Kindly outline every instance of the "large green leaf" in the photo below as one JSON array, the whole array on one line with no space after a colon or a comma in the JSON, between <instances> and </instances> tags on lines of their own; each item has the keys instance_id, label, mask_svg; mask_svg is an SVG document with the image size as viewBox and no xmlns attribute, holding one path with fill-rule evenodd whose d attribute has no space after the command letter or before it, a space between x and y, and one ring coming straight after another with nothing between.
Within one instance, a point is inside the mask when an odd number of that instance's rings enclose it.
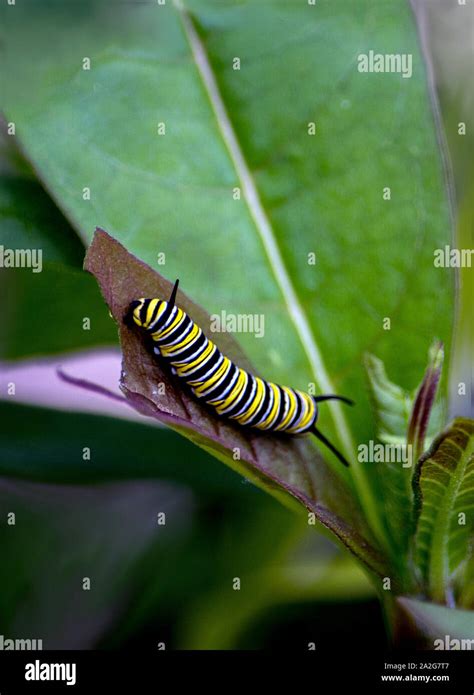
<instances>
[{"instance_id":1,"label":"large green leaf","mask_svg":"<svg viewBox=\"0 0 474 695\"><path fill-rule=\"evenodd\" d=\"M116 331L104 311L95 282L81 271L85 246L41 185L14 146L14 138L0 133L0 244L9 249L39 249L42 254L42 271L34 274L29 268L2 269L0 273L0 292L6 299L0 325L0 359L15 359L40 354L48 354L103 344L117 343ZM90 320L90 330L83 330L83 322L86 317Z\"/></svg>"},{"instance_id":2,"label":"large green leaf","mask_svg":"<svg viewBox=\"0 0 474 695\"><path fill-rule=\"evenodd\" d=\"M414 482L419 511L417 531L415 542L415 558L421 570L428 594L436 601L451 604L456 598L453 594L453 581L468 559L474 538L474 421L466 418L457 418L447 430L434 442L431 450L419 461Z\"/></svg>"},{"instance_id":3,"label":"large green leaf","mask_svg":"<svg viewBox=\"0 0 474 695\"><path fill-rule=\"evenodd\" d=\"M472 86L472 43L471 38L474 19L474 3L457 3L462 11L453 13L451 3L411 0L420 34L423 39L423 51L428 70L436 86L436 96L439 103L443 132L449 151L449 165L453 174L452 196L456 204L456 226L453 246L462 249L473 249L474 207L474 179L472 174L474 143L474 129L468 127L460 133L461 124L469 122L468 114L473 111L474 97ZM472 299L474 295L474 274L471 267L466 264L457 270L456 313L455 329L450 361L450 411L458 416L472 417L473 403L468 385L472 380L472 358L474 342L474 324L472 320Z\"/></svg>"},{"instance_id":4,"label":"large green leaf","mask_svg":"<svg viewBox=\"0 0 474 695\"><path fill-rule=\"evenodd\" d=\"M159 252L165 252L167 277L180 277L188 293L212 312L257 313L265 315L265 339L243 333L242 342L257 368L274 380L304 388L313 381L320 390L344 392L357 398L358 408L347 417L336 403L321 413L322 423L352 460L354 481L371 526L383 544L386 532L375 502L377 472L369 483L366 469L355 460L355 441L365 441L374 433L364 393L361 354L369 347L389 365L395 381L413 383L422 368L425 347L435 334L450 346L453 277L432 267L433 250L451 240L440 162L413 18L405 0L300 3L191 1L188 14L178 3L77 3L4 6L6 69L5 109L8 120L16 122L18 141L65 214L86 240L98 223L109 230L139 257L155 266ZM357 55L373 49L413 55L413 76L406 80L399 74L360 74L357 69ZM391 188L391 200L383 200L383 187ZM383 330L383 317L391 318L391 330ZM316 135L308 135L309 122L316 122ZM309 253L316 253L316 266L307 262ZM165 123L166 135L158 134L158 123ZM83 70L84 58L90 58L91 70ZM235 57L241 60L240 70L232 69ZM234 199L234 188L241 188L241 200ZM90 200L83 198L83 189L90 189Z\"/></svg>"}]
</instances>

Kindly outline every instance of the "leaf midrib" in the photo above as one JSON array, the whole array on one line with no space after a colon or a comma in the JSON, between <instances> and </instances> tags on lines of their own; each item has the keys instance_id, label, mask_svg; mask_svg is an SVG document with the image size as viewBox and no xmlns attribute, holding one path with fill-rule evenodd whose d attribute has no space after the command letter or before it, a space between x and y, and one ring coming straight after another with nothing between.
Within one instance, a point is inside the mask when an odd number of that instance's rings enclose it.
<instances>
[{"instance_id":1,"label":"leaf midrib","mask_svg":"<svg viewBox=\"0 0 474 695\"><path fill-rule=\"evenodd\" d=\"M270 266L310 365L314 380L324 393L334 393L335 390L307 318L284 264L271 223L261 201L258 190L235 133L203 42L199 36L191 18L181 0L172 0L181 20L184 35L188 42L198 73L201 78L221 135L235 169L248 209L267 255ZM342 447L352 464L351 468L354 484L363 508L374 533L383 546L387 546L386 530L371 487L367 479L365 471L354 456L356 446L340 403L328 402L329 411Z\"/></svg>"}]
</instances>

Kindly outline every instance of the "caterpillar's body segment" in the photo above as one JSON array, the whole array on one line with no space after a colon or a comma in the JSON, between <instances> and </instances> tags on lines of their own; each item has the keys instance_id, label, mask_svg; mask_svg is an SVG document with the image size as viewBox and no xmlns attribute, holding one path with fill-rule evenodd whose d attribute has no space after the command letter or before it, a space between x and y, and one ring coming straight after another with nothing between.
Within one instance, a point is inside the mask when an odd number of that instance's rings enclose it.
<instances>
[{"instance_id":1,"label":"caterpillar's body segment","mask_svg":"<svg viewBox=\"0 0 474 695\"><path fill-rule=\"evenodd\" d=\"M141 298L131 303L127 317L148 334L152 341L154 353L169 365L172 372L186 383L196 398L202 400L214 409L218 415L235 421L242 426L294 435L310 431L329 447L344 464L349 465L342 456L315 427L318 415L318 401L335 398L351 403L348 399L333 395L315 397L298 390L268 382L240 368L227 358L182 309L175 305L178 282L177 280L169 302L156 298Z\"/></svg>"}]
</instances>

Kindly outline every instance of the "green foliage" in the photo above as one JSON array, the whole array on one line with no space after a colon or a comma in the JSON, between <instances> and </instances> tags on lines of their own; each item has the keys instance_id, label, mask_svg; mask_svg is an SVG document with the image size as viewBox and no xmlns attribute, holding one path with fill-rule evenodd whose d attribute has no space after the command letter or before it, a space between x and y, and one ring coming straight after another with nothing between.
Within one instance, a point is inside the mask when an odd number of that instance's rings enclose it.
<instances>
[{"instance_id":1,"label":"green foliage","mask_svg":"<svg viewBox=\"0 0 474 695\"><path fill-rule=\"evenodd\" d=\"M2 273L0 290L9 298L0 326L1 358L16 359L117 343L117 329L109 317L93 279L78 267L97 225L106 228L123 246L107 237L96 238L87 259L117 323L124 352L123 390L132 406L168 424L202 448L192 447L172 434L79 416L76 429L47 410L25 415L26 448L15 407L1 421L7 431L0 470L3 476L66 484L124 481L135 476L188 485L204 496L219 478L203 448L282 500L310 512L359 558L372 575L392 576L394 592L412 591L419 573L428 598L455 600L463 607L474 606L472 528L453 534L452 514L469 501L455 490L457 480L469 496L467 447L455 460L455 472L444 472L441 526L434 525L429 497L435 495L431 457L418 464L421 510L415 557L408 554L412 504L411 473L357 461L357 446L377 436L385 443L402 442L411 421L410 440L421 454L426 432L417 412L430 413L422 389L438 380L441 365L435 356L416 395L412 390L422 377L426 348L436 335L443 343L449 361L454 311L454 273L433 267L433 250L451 242L449 209L422 60L412 16L406 0L300 3L188 0L185 11L178 3L45 2L4 8L2 41L6 62L3 105L6 121L15 123L16 135L1 143L5 162L0 171L1 244L43 248L44 272L35 276L26 270ZM346 414L338 403L321 407L321 426L352 461L349 472L307 440L291 442L245 434L215 421L167 382L166 398L155 393L156 381L167 379L121 320L128 302L148 289L166 297L175 278L200 307L181 293L180 302L199 323L209 322L209 313L262 314L265 318L265 337L237 336L253 365L264 377L307 390L308 385L353 397L358 406ZM154 571L163 561L162 549L143 543L125 582L110 593L118 602L125 585L148 588L123 621L122 636L162 603L190 590L185 578L174 588L172 578L187 572L179 552L188 553L200 568L200 587L206 587L208 555L198 557L207 534L199 525L195 536L176 548L166 576L154 586ZM373 49L413 55L413 76L408 81L395 74L358 74L357 55ZM221 616L232 609L218 585L189 609L198 621L216 598L206 644L232 643L240 624L226 635ZM264 605L268 566L247 568L255 580L253 595L241 598L241 613L249 619ZM101 456L89 470L67 452L87 426ZM447 383L442 383L439 403L432 412L429 441L443 425ZM221 333L220 346L244 366L249 362L233 339ZM248 512L246 529L264 528L264 516L273 514L259 496L262 520ZM197 645L196 626L181 627L185 643ZM288 517L275 514L274 535L283 534ZM371 394L365 390L364 353L371 376ZM6 592L3 606L19 603L20 594ZM445 456L451 433L431 456ZM281 575L271 601L285 595ZM111 449L110 459L100 444L101 431ZM180 456L194 466L173 468ZM91 331L82 330L83 317L91 318ZM240 462L233 458L236 445L243 452ZM236 55L241 57L240 70L232 69ZM256 557L269 545L256 544ZM134 431L141 444L132 448Z\"/></svg>"},{"instance_id":2,"label":"green foliage","mask_svg":"<svg viewBox=\"0 0 474 695\"><path fill-rule=\"evenodd\" d=\"M401 565L405 565L410 542L414 532L414 510L413 475L418 459L444 424L444 404L442 399L435 400L436 393L441 374L443 350L439 343L434 342L429 352L429 362L423 378L418 388L411 393L393 383L388 379L383 362L372 355L366 355L365 360L372 405L376 418L378 439L390 448L393 460L387 460L372 465L383 466L384 474L381 478L381 490L385 512L385 518L392 544L397 550Z\"/></svg>"},{"instance_id":3,"label":"green foliage","mask_svg":"<svg viewBox=\"0 0 474 695\"><path fill-rule=\"evenodd\" d=\"M380 441L388 444L401 445L405 443L408 424L413 404L414 396L399 386L390 381L386 373L383 361L368 353L365 357L365 365L367 372L372 403L372 407L376 417L377 431L377 436Z\"/></svg>"},{"instance_id":4,"label":"green foliage","mask_svg":"<svg viewBox=\"0 0 474 695\"><path fill-rule=\"evenodd\" d=\"M2 269L0 273L0 293L7 298L0 323L0 359L26 358L35 355L47 355L78 349L117 343L117 334L112 322L103 310L103 305L96 285L81 269L84 253L84 246L63 215L37 179L25 160L17 150L11 137L0 135L0 197L1 243L5 248L20 249L40 249L42 254L42 272L32 273L30 269ZM83 331L83 320L86 316L90 320L91 330Z\"/></svg>"},{"instance_id":5,"label":"green foliage","mask_svg":"<svg viewBox=\"0 0 474 695\"><path fill-rule=\"evenodd\" d=\"M451 425L434 443L430 452L420 460L416 473L415 490L418 498L419 512L415 545L416 558L422 572L427 592L435 601L451 604L453 600L453 583L467 561L472 548L474 529L473 513L474 503L474 421L464 418L457 418Z\"/></svg>"},{"instance_id":6,"label":"green foliage","mask_svg":"<svg viewBox=\"0 0 474 695\"><path fill-rule=\"evenodd\" d=\"M191 2L189 15L170 3L160 7L119 3L110 14L105 3L70 7L50 22L51 2L42 3L25 21L22 8L6 15L7 80L4 99L7 118L16 121L19 141L41 177L85 241L99 223L141 259L156 267L157 254L165 252L167 277L180 277L186 290L211 312L264 313L266 325L264 341L244 334L240 337L256 368L275 381L305 388L313 381L319 389L357 395L358 408L346 416L338 403L321 410L321 425L353 461L355 488L381 546L387 543L375 502L379 482L354 459L355 443L373 435L359 355L375 347L398 381L413 381L422 369L425 346L435 333L450 346L453 278L433 268L433 249L451 240L440 162L424 80L424 69L410 12L404 0L375 4L366 0L350 5L329 2L284 6L276 2L224 6L204 1ZM380 49L413 54L413 77L358 74L355 56L374 46L368 26L376 27ZM210 99L203 82L202 54L220 96ZM235 139L230 141L216 112L221 101ZM246 56L240 70L232 70L233 59L240 49ZM383 330L382 320L392 316L391 331ZM34 82L34 110L26 96ZM307 134L310 122L318 123L316 136ZM383 200L383 187L391 187L391 201ZM83 57L90 57L92 70L83 70ZM166 124L166 136L158 135L158 123ZM241 200L234 200L234 187L241 189ZM316 266L307 262L310 253L316 254ZM367 129L368 103L373 126ZM82 197L84 188L90 189L90 199Z\"/></svg>"}]
</instances>

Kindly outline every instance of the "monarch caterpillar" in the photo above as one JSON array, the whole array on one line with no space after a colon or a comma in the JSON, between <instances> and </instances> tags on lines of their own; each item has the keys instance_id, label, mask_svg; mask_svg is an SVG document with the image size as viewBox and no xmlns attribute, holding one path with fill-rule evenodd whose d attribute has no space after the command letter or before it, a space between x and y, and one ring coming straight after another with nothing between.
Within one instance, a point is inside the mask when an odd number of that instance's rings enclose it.
<instances>
[{"instance_id":1,"label":"monarch caterpillar","mask_svg":"<svg viewBox=\"0 0 474 695\"><path fill-rule=\"evenodd\" d=\"M191 390L194 396L213 408L218 415L235 421L242 426L294 435L309 432L313 433L345 466L349 465L343 456L316 427L319 402L336 399L352 406L352 401L347 398L331 394L327 395L313 396L298 390L268 382L243 370L222 354L215 344L208 339L200 327L183 311L175 303L179 280L176 280L170 299L166 301L156 298L141 298L131 302L124 319L129 326L135 324L151 338L154 353L167 363L172 373L184 381Z\"/></svg>"}]
</instances>

